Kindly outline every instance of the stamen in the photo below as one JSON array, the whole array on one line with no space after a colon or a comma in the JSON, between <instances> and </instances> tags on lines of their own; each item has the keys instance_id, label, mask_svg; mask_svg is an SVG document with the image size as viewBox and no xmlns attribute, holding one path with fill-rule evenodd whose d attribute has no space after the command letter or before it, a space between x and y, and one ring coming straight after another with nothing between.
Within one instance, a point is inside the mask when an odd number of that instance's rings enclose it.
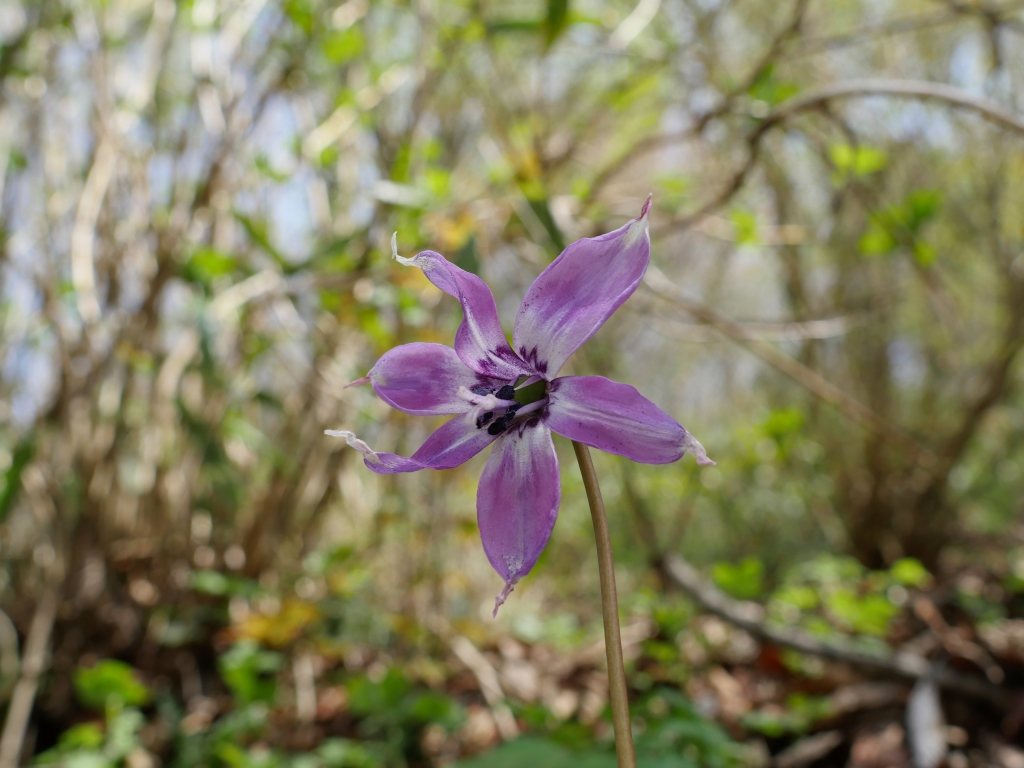
<instances>
[{"instance_id":1,"label":"stamen","mask_svg":"<svg viewBox=\"0 0 1024 768\"><path fill-rule=\"evenodd\" d=\"M545 407L548 403L548 398L525 405L519 405L515 406L516 415L521 417L539 410Z\"/></svg>"},{"instance_id":2,"label":"stamen","mask_svg":"<svg viewBox=\"0 0 1024 768\"><path fill-rule=\"evenodd\" d=\"M535 380L528 384L525 383L516 389L514 393L515 400L523 405L529 404L533 402L545 399L548 391L548 383L540 377L535 377Z\"/></svg>"},{"instance_id":3,"label":"stamen","mask_svg":"<svg viewBox=\"0 0 1024 768\"><path fill-rule=\"evenodd\" d=\"M496 391L495 396L502 400L512 400L515 395L515 388L510 385L505 385Z\"/></svg>"},{"instance_id":4,"label":"stamen","mask_svg":"<svg viewBox=\"0 0 1024 768\"><path fill-rule=\"evenodd\" d=\"M475 394L483 396L489 394L493 391L485 385L476 385L472 387L469 390Z\"/></svg>"},{"instance_id":5,"label":"stamen","mask_svg":"<svg viewBox=\"0 0 1024 768\"><path fill-rule=\"evenodd\" d=\"M457 391L457 396L475 406L477 406L483 410L495 410L503 408L508 404L504 401L500 400L491 394L480 395L461 385Z\"/></svg>"},{"instance_id":6,"label":"stamen","mask_svg":"<svg viewBox=\"0 0 1024 768\"><path fill-rule=\"evenodd\" d=\"M494 411L487 411L479 416L476 420L476 426L478 429L489 423L493 419L494 415Z\"/></svg>"}]
</instances>

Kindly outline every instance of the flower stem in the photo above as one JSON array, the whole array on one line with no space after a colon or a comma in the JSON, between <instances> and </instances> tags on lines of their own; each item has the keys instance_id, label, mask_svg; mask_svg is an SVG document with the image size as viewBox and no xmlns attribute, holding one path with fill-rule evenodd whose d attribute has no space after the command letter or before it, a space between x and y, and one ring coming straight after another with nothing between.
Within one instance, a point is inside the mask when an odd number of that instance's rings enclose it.
<instances>
[{"instance_id":1,"label":"flower stem","mask_svg":"<svg viewBox=\"0 0 1024 768\"><path fill-rule=\"evenodd\" d=\"M635 768L636 761L631 729L626 680L620 631L612 549L604 505L596 473L588 448L583 444L573 441L573 446L581 472L591 511L597 547L606 653L608 666L609 694L619 768Z\"/></svg>"}]
</instances>

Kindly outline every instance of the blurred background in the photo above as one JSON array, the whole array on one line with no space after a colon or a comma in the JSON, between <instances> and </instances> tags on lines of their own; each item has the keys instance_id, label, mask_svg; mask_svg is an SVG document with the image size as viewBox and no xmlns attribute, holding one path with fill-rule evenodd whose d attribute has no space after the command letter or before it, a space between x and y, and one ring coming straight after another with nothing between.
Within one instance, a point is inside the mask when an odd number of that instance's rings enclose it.
<instances>
[{"instance_id":1,"label":"blurred background","mask_svg":"<svg viewBox=\"0 0 1024 768\"><path fill-rule=\"evenodd\" d=\"M432 247L493 285L507 327L529 282L571 240L620 227L652 192L653 263L644 286L569 365L636 385L696 434L719 465L648 467L597 454L616 550L636 733L642 766L1024 766L1024 392L1024 3L1011 0L238 0L2 0L0 29L0 765L394 768L426 766L613 766L593 539L582 486L563 441L563 508L547 553L494 621L488 614L501 583L482 554L474 516L480 458L457 470L380 478L323 428L350 428L377 448L411 453L435 424L388 409L368 388L343 389L392 345L453 339L458 305L389 257L393 230L404 255Z\"/></svg>"}]
</instances>

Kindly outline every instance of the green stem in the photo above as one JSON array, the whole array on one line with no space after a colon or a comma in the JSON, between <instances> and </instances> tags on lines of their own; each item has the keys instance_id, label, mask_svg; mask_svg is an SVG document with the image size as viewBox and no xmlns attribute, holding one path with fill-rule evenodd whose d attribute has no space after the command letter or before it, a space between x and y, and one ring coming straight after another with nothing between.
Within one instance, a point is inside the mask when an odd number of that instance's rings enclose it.
<instances>
[{"instance_id":1,"label":"green stem","mask_svg":"<svg viewBox=\"0 0 1024 768\"><path fill-rule=\"evenodd\" d=\"M591 511L597 547L606 653L608 666L609 694L619 768L636 768L636 760L632 736L624 662L620 631L612 549L605 511L598 480L588 448L584 445L574 441L573 446L581 472Z\"/></svg>"}]
</instances>

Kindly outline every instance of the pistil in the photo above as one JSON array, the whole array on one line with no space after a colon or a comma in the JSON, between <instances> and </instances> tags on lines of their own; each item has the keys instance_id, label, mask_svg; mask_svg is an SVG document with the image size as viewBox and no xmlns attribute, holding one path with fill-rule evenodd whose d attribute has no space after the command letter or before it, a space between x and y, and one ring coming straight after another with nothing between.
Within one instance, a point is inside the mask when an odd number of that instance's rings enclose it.
<instances>
[{"instance_id":1,"label":"pistil","mask_svg":"<svg viewBox=\"0 0 1024 768\"><path fill-rule=\"evenodd\" d=\"M515 401L524 406L546 399L547 391L547 382L539 377L532 381L528 380L519 386L514 392L514 397Z\"/></svg>"}]
</instances>

